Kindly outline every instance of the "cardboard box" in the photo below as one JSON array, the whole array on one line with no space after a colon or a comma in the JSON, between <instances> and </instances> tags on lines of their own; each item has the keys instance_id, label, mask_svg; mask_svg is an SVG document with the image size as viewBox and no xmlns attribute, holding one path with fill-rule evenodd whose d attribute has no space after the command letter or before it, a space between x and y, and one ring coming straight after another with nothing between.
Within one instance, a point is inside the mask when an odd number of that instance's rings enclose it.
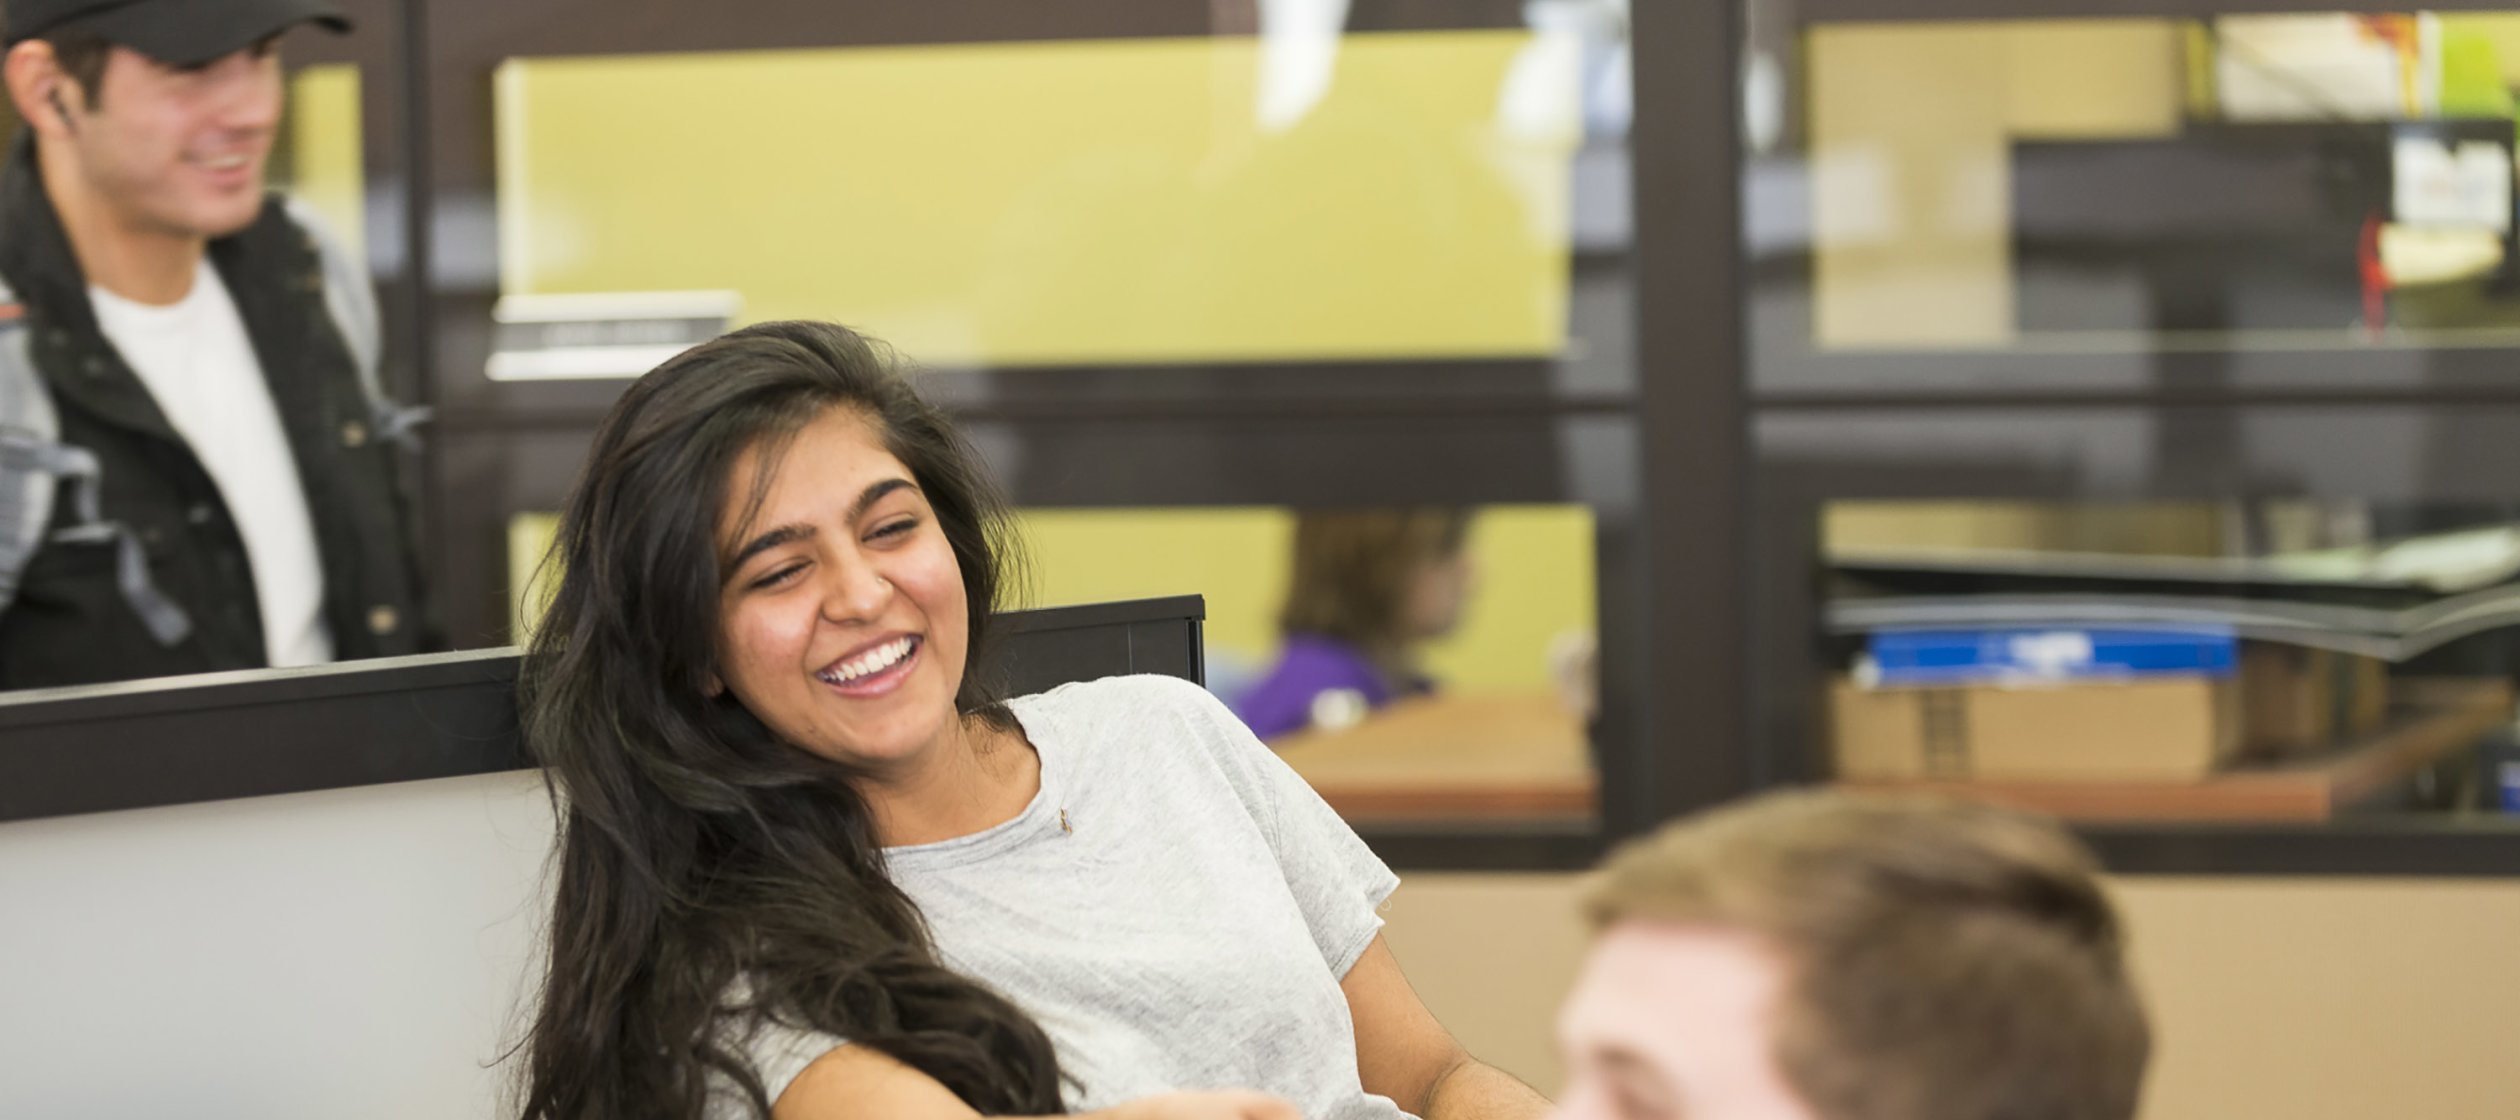
<instances>
[{"instance_id":1,"label":"cardboard box","mask_svg":"<svg viewBox=\"0 0 2520 1120\"><path fill-rule=\"evenodd\" d=\"M2241 742L2242 704L2238 679L2194 676L2020 687L1992 686L1866 690L1841 678L1832 697L1836 775L1849 780L1976 779L2030 781L2189 781L2212 774L2237 753Z\"/></svg>"},{"instance_id":2,"label":"cardboard box","mask_svg":"<svg viewBox=\"0 0 2520 1120\"><path fill-rule=\"evenodd\" d=\"M2241 660L2244 748L2253 755L2280 757L2322 751L2375 732L2385 720L2389 703L2387 664L2376 659L2287 645L2252 643L2243 648Z\"/></svg>"},{"instance_id":3,"label":"cardboard box","mask_svg":"<svg viewBox=\"0 0 2520 1120\"><path fill-rule=\"evenodd\" d=\"M2377 658L2359 657L2339 654L2334 679L2339 694L2334 698L2344 738L2355 738L2375 733L2387 722L2392 704L2390 664Z\"/></svg>"}]
</instances>

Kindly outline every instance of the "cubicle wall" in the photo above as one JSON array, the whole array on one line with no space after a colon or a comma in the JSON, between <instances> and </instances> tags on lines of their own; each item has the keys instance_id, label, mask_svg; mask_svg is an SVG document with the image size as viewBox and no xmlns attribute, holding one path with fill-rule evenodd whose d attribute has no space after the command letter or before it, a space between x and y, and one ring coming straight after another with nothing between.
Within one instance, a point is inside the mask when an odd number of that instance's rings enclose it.
<instances>
[{"instance_id":1,"label":"cubicle wall","mask_svg":"<svg viewBox=\"0 0 2520 1120\"><path fill-rule=\"evenodd\" d=\"M407 1117L413 1120L494 1115L510 1071L497 1063L516 1039L543 919L553 816L539 773L526 768L514 737L512 652L482 652L0 697L0 1116ZM1161 673L1200 682L1201 601L1188 597L1015 613L1003 658L1008 680L1018 693L1119 673Z\"/></svg>"}]
</instances>

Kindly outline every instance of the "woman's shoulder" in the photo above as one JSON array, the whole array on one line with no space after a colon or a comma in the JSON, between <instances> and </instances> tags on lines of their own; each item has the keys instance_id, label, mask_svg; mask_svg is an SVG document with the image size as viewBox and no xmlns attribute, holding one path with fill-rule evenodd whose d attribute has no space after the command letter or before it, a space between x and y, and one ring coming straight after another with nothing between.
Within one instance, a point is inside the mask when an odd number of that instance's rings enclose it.
<instances>
[{"instance_id":1,"label":"woman's shoulder","mask_svg":"<svg viewBox=\"0 0 2520 1120\"><path fill-rule=\"evenodd\" d=\"M1069 683L1009 702L1019 716L1050 715L1066 718L1117 719L1167 715L1199 718L1232 717L1223 704L1198 683L1162 674L1130 674Z\"/></svg>"},{"instance_id":2,"label":"woman's shoulder","mask_svg":"<svg viewBox=\"0 0 2520 1120\"><path fill-rule=\"evenodd\" d=\"M1243 753L1244 741L1265 752L1230 709L1200 684L1170 676L1141 673L1073 683L1012 701L1009 705L1038 748L1050 750L1086 772L1106 767L1187 766L1203 770L1229 763Z\"/></svg>"}]
</instances>

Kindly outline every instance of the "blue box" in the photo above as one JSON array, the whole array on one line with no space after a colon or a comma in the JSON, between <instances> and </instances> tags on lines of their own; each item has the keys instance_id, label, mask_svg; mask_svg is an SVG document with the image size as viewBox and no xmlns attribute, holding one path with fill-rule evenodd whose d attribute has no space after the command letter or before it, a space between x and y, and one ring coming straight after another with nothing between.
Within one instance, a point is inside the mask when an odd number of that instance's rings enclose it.
<instances>
[{"instance_id":1,"label":"blue box","mask_svg":"<svg viewBox=\"0 0 2520 1120\"><path fill-rule=\"evenodd\" d=\"M1984 684L2029 684L2174 676L2229 677L2237 670L2239 641L2232 629L2215 627L2129 628L2068 626L1975 629L1883 630L1869 636L1869 670L1859 670L1858 679L1879 687L1939 687Z\"/></svg>"}]
</instances>

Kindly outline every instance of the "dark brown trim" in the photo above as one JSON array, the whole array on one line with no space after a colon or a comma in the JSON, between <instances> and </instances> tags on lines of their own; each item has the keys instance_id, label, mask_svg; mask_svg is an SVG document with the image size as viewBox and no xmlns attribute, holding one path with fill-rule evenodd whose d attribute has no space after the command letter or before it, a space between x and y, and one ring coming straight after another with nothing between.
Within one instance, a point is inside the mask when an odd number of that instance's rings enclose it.
<instances>
[{"instance_id":1,"label":"dark brown trim","mask_svg":"<svg viewBox=\"0 0 2520 1120\"><path fill-rule=\"evenodd\" d=\"M2520 347L2370 347L2045 353L2016 349L1818 351L1806 337L1761 337L1757 356L1757 399L1763 407L1889 399L1953 405L1995 401L2127 403L2201 401L2292 403L2297 402L2520 398Z\"/></svg>"},{"instance_id":2,"label":"dark brown trim","mask_svg":"<svg viewBox=\"0 0 2520 1120\"><path fill-rule=\"evenodd\" d=\"M2258 392L2183 392L2171 389L2123 393L2075 391L1948 394L1899 392L1854 394L1810 393L1761 393L1757 405L1763 413L1903 410L1966 411L2022 409L2145 409L2281 407L2520 407L2520 379L2505 386L2481 386L2441 390L2370 390L2287 389ZM2513 355L2515 376L2520 378L2520 352Z\"/></svg>"},{"instance_id":3,"label":"dark brown trim","mask_svg":"<svg viewBox=\"0 0 2520 1120\"><path fill-rule=\"evenodd\" d=\"M1357 831L1381 860L1403 874L1419 872L1569 872L1587 870L1597 862L1606 844L1600 832L1587 823L1543 823L1518 826L1506 821L1458 821L1445 823L1405 824L1364 822Z\"/></svg>"},{"instance_id":4,"label":"dark brown trim","mask_svg":"<svg viewBox=\"0 0 2520 1120\"><path fill-rule=\"evenodd\" d=\"M1487 784L1427 782L1381 786L1317 786L1317 792L1343 817L1358 823L1443 820L1497 823L1508 820L1559 823L1578 828L1588 826L1596 807L1595 791L1589 788L1515 787L1501 788Z\"/></svg>"},{"instance_id":5,"label":"dark brown trim","mask_svg":"<svg viewBox=\"0 0 2520 1120\"><path fill-rule=\"evenodd\" d=\"M1525 0L1351 0L1346 29L1351 33L1519 28L1525 25Z\"/></svg>"},{"instance_id":6,"label":"dark brown trim","mask_svg":"<svg viewBox=\"0 0 2520 1120\"><path fill-rule=\"evenodd\" d=\"M2077 830L2111 872L2123 874L2250 876L2375 876L2421 878L2520 877L2520 818L2469 818L2439 821L2338 822L2319 825L2226 827L2192 826L2086 826Z\"/></svg>"},{"instance_id":7,"label":"dark brown trim","mask_svg":"<svg viewBox=\"0 0 2520 1120\"><path fill-rule=\"evenodd\" d=\"M1559 360L1542 358L1429 358L1425 359L1212 362L1030 366L993 369L933 368L918 375L922 393L970 422L1024 422L1091 418L1142 421L1299 420L1409 416L1537 416L1625 414L1634 407L1634 393L1617 389L1577 388ZM593 427L629 382L625 379L500 383L446 378L438 406L439 426L462 430Z\"/></svg>"},{"instance_id":8,"label":"dark brown trim","mask_svg":"<svg viewBox=\"0 0 2520 1120\"><path fill-rule=\"evenodd\" d=\"M491 650L350 663L305 670L245 672L36 692L0 698L0 822L497 772L522 766L515 735L513 650Z\"/></svg>"},{"instance_id":9,"label":"dark brown trim","mask_svg":"<svg viewBox=\"0 0 2520 1120\"><path fill-rule=\"evenodd\" d=\"M1142 419L1419 414L1532 414L1621 412L1633 407L1634 396L1624 379L1607 379L1574 357L1425 358L1204 361L924 368L917 377L923 395L967 417L997 420L1125 415ZM628 385L628 378L515 382L491 382L477 370L450 369L442 376L437 404L444 422L464 427L501 424L520 416L537 425L594 423ZM488 303L454 300L439 313L487 322Z\"/></svg>"},{"instance_id":10,"label":"dark brown trim","mask_svg":"<svg viewBox=\"0 0 2520 1120\"><path fill-rule=\"evenodd\" d=\"M1741 33L1741 5L1730 2L1638 4L1633 15L1635 68L1637 115L1631 136L1635 173L1640 419L1642 426L1641 569L1629 574L1633 622L1604 614L1604 708L1614 689L1635 688L1639 725L1603 730L1603 823L1613 838L1638 833L1669 816L1736 797L1750 789L1752 754L1741 652L1747 644L1743 557L1749 477L1742 346L1737 49ZM1640 681L1616 663L1639 658L1646 672Z\"/></svg>"},{"instance_id":11,"label":"dark brown trim","mask_svg":"<svg viewBox=\"0 0 2520 1120\"><path fill-rule=\"evenodd\" d=\"M2076 829L2110 873L2122 875L2291 877L2458 878L2520 878L2520 823L2484 818L2443 824L2354 822L2314 826L2089 826ZM1379 857L1401 872L1502 871L1545 872L1583 871L1595 865L1605 848L1601 836L1576 827L1538 825L1517 829L1489 822L1415 825L1368 824L1358 830Z\"/></svg>"}]
</instances>

